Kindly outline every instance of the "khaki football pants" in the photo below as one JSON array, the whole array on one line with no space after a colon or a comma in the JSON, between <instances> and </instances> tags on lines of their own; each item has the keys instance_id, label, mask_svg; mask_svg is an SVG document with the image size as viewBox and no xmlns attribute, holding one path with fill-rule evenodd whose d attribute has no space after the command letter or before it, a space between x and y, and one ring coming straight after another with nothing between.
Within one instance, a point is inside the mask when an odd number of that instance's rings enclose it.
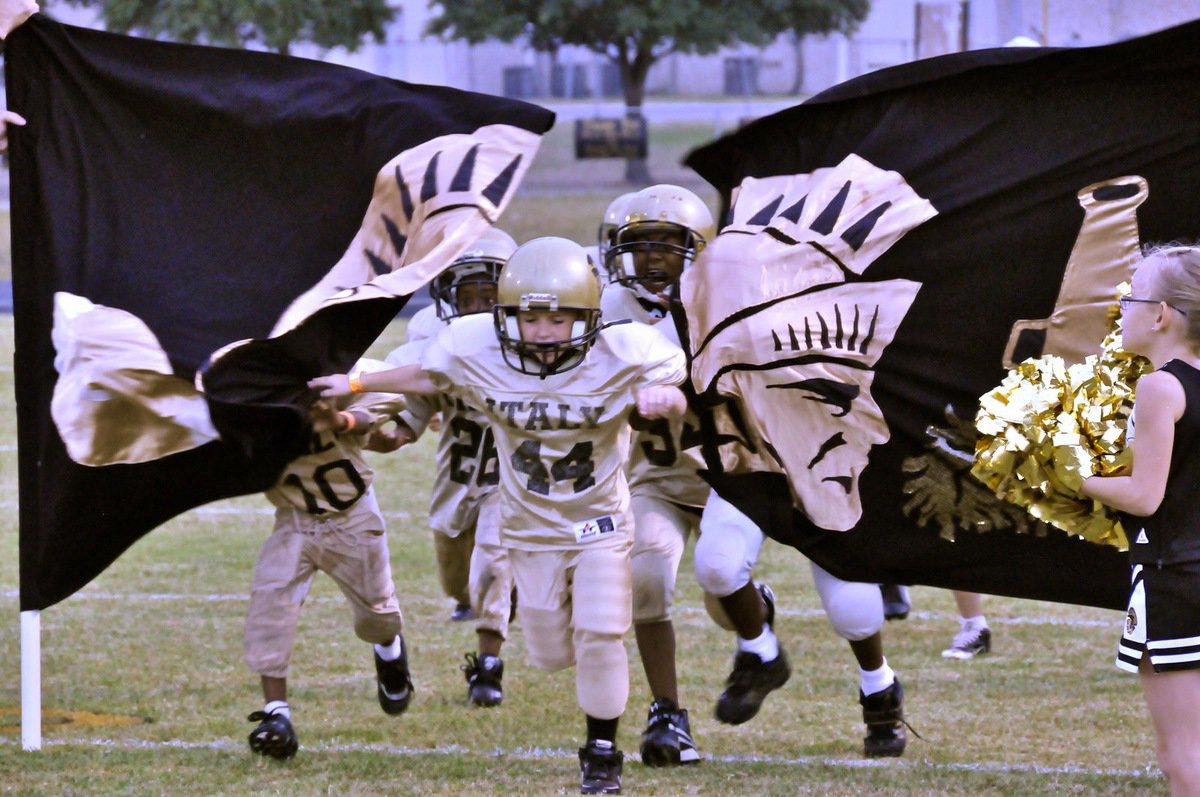
<instances>
[{"instance_id":1,"label":"khaki football pants","mask_svg":"<svg viewBox=\"0 0 1200 797\"><path fill-rule=\"evenodd\" d=\"M689 536L699 532L700 515L671 502L654 496L636 493L631 498L631 513L635 520L635 529L631 555L631 563L633 582L633 623L648 623L668 621L671 617L679 565Z\"/></svg>"},{"instance_id":2,"label":"khaki football pants","mask_svg":"<svg viewBox=\"0 0 1200 797\"><path fill-rule=\"evenodd\" d=\"M469 586L471 603L477 618L474 629L492 631L503 639L507 639L514 579L507 549L499 543L499 492L492 492L480 504L475 532L475 544L471 555Z\"/></svg>"},{"instance_id":3,"label":"khaki football pants","mask_svg":"<svg viewBox=\"0 0 1200 797\"><path fill-rule=\"evenodd\" d=\"M518 614L530 659L538 668L553 671L576 665L576 688L578 705L587 715L601 719L618 718L624 711L629 691L629 667L623 637L632 623L630 551L628 546L540 551L508 550L518 592Z\"/></svg>"},{"instance_id":4,"label":"khaki football pants","mask_svg":"<svg viewBox=\"0 0 1200 797\"><path fill-rule=\"evenodd\" d=\"M475 542L475 530L471 529L452 537L435 530L433 535L439 581L444 594L459 604L470 604L469 577L473 547Z\"/></svg>"},{"instance_id":5,"label":"khaki football pants","mask_svg":"<svg viewBox=\"0 0 1200 797\"><path fill-rule=\"evenodd\" d=\"M402 618L393 583L385 529L373 492L369 491L346 512L318 517L296 509L277 508L274 531L264 542L256 564L244 634L244 659L252 671L269 677L286 678L294 645L300 609L317 570L327 573L338 585L351 606L356 636L369 643L388 645L402 631Z\"/></svg>"}]
</instances>

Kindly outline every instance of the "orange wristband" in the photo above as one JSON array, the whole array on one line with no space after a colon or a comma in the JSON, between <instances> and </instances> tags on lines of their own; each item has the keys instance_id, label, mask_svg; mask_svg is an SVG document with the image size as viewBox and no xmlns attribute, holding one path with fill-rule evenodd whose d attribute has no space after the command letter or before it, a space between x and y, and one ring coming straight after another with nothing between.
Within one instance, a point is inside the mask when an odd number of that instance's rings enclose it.
<instances>
[{"instance_id":1,"label":"orange wristband","mask_svg":"<svg viewBox=\"0 0 1200 797\"><path fill-rule=\"evenodd\" d=\"M346 411L339 411L338 416L344 420L345 426L340 431L343 433L347 433L353 431L357 424L357 418L352 412Z\"/></svg>"},{"instance_id":2,"label":"orange wristband","mask_svg":"<svg viewBox=\"0 0 1200 797\"><path fill-rule=\"evenodd\" d=\"M363 384L363 374L361 370L348 374L348 380L349 388L352 393L362 393L366 391Z\"/></svg>"}]
</instances>

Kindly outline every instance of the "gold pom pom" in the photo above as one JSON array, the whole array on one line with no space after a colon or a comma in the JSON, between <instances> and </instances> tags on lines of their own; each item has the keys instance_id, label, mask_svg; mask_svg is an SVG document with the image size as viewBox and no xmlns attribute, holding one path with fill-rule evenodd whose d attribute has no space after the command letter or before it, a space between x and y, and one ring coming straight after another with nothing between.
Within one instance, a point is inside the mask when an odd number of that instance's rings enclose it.
<instances>
[{"instance_id":1,"label":"gold pom pom","mask_svg":"<svg viewBox=\"0 0 1200 797\"><path fill-rule=\"evenodd\" d=\"M1054 354L1026 360L1009 373L999 386L981 398L975 424L979 434L972 474L1002 499L1022 507L1041 520L1085 539L1126 549L1128 542L1114 510L1079 493L1083 480L1094 475L1120 475L1130 464L1131 453L1125 444L1125 431L1132 408L1136 381L1153 368L1145 358L1122 351L1119 309L1115 304L1110 313L1112 324L1098 355L1088 356L1084 362L1069 367ZM1118 287L1118 297L1129 292L1128 282Z\"/></svg>"}]
</instances>

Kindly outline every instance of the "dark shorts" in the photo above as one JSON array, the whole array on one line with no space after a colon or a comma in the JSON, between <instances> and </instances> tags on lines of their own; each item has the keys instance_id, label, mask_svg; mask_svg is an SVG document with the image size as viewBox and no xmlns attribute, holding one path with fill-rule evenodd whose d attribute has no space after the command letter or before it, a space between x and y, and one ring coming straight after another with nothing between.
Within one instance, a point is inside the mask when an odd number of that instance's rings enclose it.
<instances>
[{"instance_id":1,"label":"dark shorts","mask_svg":"<svg viewBox=\"0 0 1200 797\"><path fill-rule=\"evenodd\" d=\"M1132 568L1130 598L1122 637L1118 646L1116 666L1124 671L1137 672L1143 655L1148 652L1155 672L1200 669L1200 562L1188 562L1160 567L1136 565Z\"/></svg>"}]
</instances>

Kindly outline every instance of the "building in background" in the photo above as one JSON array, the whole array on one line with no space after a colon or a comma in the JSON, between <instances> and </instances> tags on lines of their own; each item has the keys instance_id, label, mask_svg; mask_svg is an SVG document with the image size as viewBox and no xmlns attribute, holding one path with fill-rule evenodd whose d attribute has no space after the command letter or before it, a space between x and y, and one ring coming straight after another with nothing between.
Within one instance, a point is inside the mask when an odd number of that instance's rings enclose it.
<instances>
[{"instance_id":1,"label":"building in background","mask_svg":"<svg viewBox=\"0 0 1200 797\"><path fill-rule=\"evenodd\" d=\"M1200 18L1200 0L873 0L869 16L853 36L781 36L767 47L731 47L707 56L675 54L653 66L646 82L649 98L780 97L813 94L840 82L877 69L945 53L1020 43L1059 46L1084 46L1110 43ZM485 93L540 100L621 100L620 80L615 66L598 54L579 47L565 47L553 54L536 52L521 44L446 42L424 35L431 0L395 0L396 15L382 43L369 42L353 54L338 50L323 53L311 47L297 46L293 54L327 60L415 83L441 84ZM68 23L97 27L95 10L74 8L59 0L47 0L47 12Z\"/></svg>"},{"instance_id":2,"label":"building in background","mask_svg":"<svg viewBox=\"0 0 1200 797\"><path fill-rule=\"evenodd\" d=\"M707 56L672 54L653 67L647 80L647 95L654 97L784 96L813 94L852 77L911 60L963 50L1003 46L1012 42L1070 46L1106 44L1200 18L1200 0L969 0L925 3L918 0L874 0L868 17L853 36L781 36L768 47L732 47ZM552 55L514 44L491 42L473 46L460 42L442 43L423 34L430 13L425 0L398 0L397 14L384 44L370 44L354 54L331 52L325 58L412 82L442 84L488 93L534 99L621 99L620 82L616 67L599 55L580 47L566 47Z\"/></svg>"}]
</instances>

